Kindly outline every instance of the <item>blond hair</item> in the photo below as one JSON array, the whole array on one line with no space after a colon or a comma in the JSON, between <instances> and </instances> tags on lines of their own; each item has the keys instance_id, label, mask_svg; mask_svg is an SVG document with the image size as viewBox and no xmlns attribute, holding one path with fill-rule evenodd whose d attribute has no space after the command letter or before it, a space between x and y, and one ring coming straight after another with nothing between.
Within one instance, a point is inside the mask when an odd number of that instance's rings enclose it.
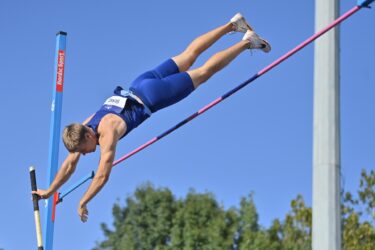
<instances>
[{"instance_id":1,"label":"blond hair","mask_svg":"<svg viewBox=\"0 0 375 250\"><path fill-rule=\"evenodd\" d=\"M85 141L85 135L88 131L87 127L81 124L77 123L73 123L65 127L63 133L63 141L65 146L69 152L76 152L80 144Z\"/></svg>"}]
</instances>

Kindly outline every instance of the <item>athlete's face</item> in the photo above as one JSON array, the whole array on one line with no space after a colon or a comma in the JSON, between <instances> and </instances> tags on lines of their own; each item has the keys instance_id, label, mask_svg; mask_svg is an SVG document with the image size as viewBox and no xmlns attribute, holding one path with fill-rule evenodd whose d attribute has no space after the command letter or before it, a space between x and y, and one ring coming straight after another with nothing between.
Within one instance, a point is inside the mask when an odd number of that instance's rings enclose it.
<instances>
[{"instance_id":1,"label":"athlete's face","mask_svg":"<svg viewBox=\"0 0 375 250\"><path fill-rule=\"evenodd\" d=\"M95 152L96 148L96 140L95 136L90 133L86 133L85 137L85 141L79 145L78 149L77 151L84 155L88 153L90 153Z\"/></svg>"}]
</instances>

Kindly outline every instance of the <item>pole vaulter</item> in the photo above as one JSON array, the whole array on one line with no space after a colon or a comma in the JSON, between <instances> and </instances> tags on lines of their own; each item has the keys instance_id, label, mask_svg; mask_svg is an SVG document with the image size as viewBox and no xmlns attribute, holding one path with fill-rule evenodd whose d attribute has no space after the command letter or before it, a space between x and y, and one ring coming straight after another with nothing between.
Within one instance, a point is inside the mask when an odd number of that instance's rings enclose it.
<instances>
[{"instance_id":1,"label":"pole vaulter","mask_svg":"<svg viewBox=\"0 0 375 250\"><path fill-rule=\"evenodd\" d=\"M272 63L267 66L263 69L247 80L220 97L216 99L204 107L188 117L163 133L155 137L117 160L113 162L113 167L125 160L166 136L179 128L205 112L211 108L235 93L272 69L296 53L321 36L345 20L355 13L363 7L368 7L374 0L363 0L358 2L359 4L338 18L328 26L312 36L293 49L288 52Z\"/></svg>"},{"instance_id":2,"label":"pole vaulter","mask_svg":"<svg viewBox=\"0 0 375 250\"><path fill-rule=\"evenodd\" d=\"M277 59L273 62L264 68L247 80L205 106L199 110L172 127L161 134L153 138L137 148L121 157L113 162L113 166L115 166L163 138L176 130L192 120L198 116L204 113L211 108L224 100L240 90L254 81L258 78L277 66L281 63L289 58L327 32L363 8L371 8L370 6L375 0L358 0L357 5L339 17L330 24L301 43L293 49ZM60 193L57 199L57 203L61 202L63 197L67 195L79 186L86 182L94 177L94 171L81 180L83 181L74 184L71 188L64 192Z\"/></svg>"}]
</instances>

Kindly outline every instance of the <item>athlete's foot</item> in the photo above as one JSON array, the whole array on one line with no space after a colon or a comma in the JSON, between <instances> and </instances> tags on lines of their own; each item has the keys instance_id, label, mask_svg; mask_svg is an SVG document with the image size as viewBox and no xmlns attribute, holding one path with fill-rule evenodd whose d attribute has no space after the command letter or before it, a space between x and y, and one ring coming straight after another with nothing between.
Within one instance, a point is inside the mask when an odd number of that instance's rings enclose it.
<instances>
[{"instance_id":1,"label":"athlete's foot","mask_svg":"<svg viewBox=\"0 0 375 250\"><path fill-rule=\"evenodd\" d=\"M251 26L250 26L242 15L241 13L237 13L233 18L231 18L230 22L232 23L233 27L233 31L236 32L240 32L245 33L249 30L253 30Z\"/></svg>"},{"instance_id":2,"label":"athlete's foot","mask_svg":"<svg viewBox=\"0 0 375 250\"><path fill-rule=\"evenodd\" d=\"M259 36L253 31L252 30L248 30L243 37L242 40L247 40L250 42L249 49L260 49L266 53L267 53L271 50L271 46L270 45L267 41L263 39Z\"/></svg>"}]
</instances>

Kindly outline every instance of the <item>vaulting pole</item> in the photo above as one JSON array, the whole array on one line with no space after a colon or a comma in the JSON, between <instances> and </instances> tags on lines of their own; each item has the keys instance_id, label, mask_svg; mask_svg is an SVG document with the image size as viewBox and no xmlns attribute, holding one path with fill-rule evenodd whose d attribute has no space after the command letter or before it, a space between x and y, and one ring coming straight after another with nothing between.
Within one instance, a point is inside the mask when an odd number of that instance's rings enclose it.
<instances>
[{"instance_id":1,"label":"vaulting pole","mask_svg":"<svg viewBox=\"0 0 375 250\"><path fill-rule=\"evenodd\" d=\"M32 197L33 199L34 215L36 230L37 240L38 250L43 250L42 232L41 227L40 216L38 200L38 196L37 194L33 194ZM36 179L35 168L31 166L29 169L31 185L31 190L33 191L37 191L37 186Z\"/></svg>"},{"instance_id":2,"label":"vaulting pole","mask_svg":"<svg viewBox=\"0 0 375 250\"><path fill-rule=\"evenodd\" d=\"M66 43L66 39L67 33L61 31L56 34L55 62L53 88L53 96L51 108L50 140L49 148L49 152L47 180L47 187L49 187L56 175L58 167L58 158L60 138L61 115L62 111L63 83L64 84L65 57ZM52 250L53 244L54 222L54 196L51 196L47 202L47 210L45 214L44 227L44 237L46 250Z\"/></svg>"}]
</instances>

